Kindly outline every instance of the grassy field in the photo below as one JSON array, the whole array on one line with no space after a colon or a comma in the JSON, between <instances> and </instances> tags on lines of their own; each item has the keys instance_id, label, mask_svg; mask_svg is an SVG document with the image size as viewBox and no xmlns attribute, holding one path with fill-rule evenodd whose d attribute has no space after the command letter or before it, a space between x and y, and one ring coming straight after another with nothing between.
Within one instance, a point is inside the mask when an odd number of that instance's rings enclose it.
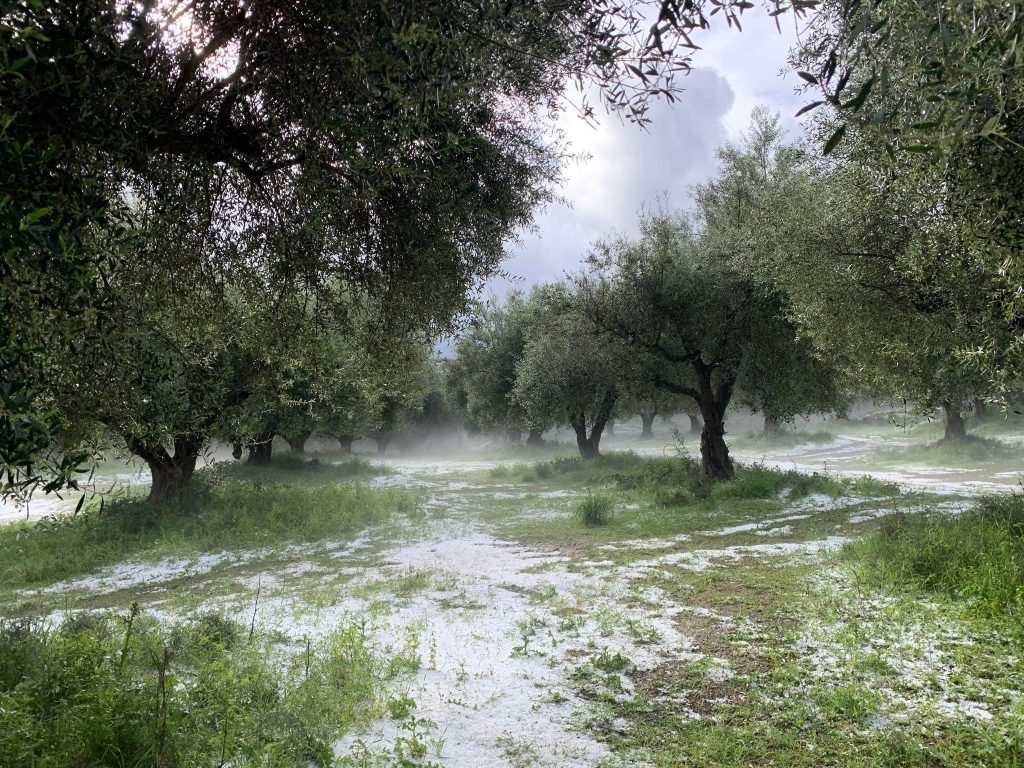
<instances>
[{"instance_id":1,"label":"grassy field","mask_svg":"<svg viewBox=\"0 0 1024 768\"><path fill-rule=\"evenodd\" d=\"M759 464L741 465L732 484L708 483L693 460L618 452L587 463L551 450L536 461L511 452L491 461L393 462L385 469L357 459L336 466L328 454L309 462L281 457L264 473L239 465L202 470L195 494L180 505L156 509L130 497L66 520L0 527L2 622L0 637L0 761L6 764L364 766L927 766L1018 765L1024 734L1024 667L1018 653L1024 638L1024 500L1018 496L979 497L912 491L873 477L775 470Z\"/></svg>"}]
</instances>

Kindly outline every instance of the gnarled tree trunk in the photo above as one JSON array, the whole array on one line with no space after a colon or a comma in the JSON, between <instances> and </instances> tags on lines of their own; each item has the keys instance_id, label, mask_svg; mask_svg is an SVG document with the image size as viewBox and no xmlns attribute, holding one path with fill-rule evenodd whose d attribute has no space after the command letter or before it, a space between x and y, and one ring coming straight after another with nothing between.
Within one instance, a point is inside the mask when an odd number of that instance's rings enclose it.
<instances>
[{"instance_id":1,"label":"gnarled tree trunk","mask_svg":"<svg viewBox=\"0 0 1024 768\"><path fill-rule=\"evenodd\" d=\"M233 459L238 460L242 459L243 451L243 444L241 440L237 440L232 442L232 455Z\"/></svg>"},{"instance_id":2,"label":"gnarled tree trunk","mask_svg":"<svg viewBox=\"0 0 1024 768\"><path fill-rule=\"evenodd\" d=\"M689 434L698 434L702 431L703 423L702 419L699 415L691 414L687 414L689 419L690 425Z\"/></svg>"},{"instance_id":3,"label":"gnarled tree trunk","mask_svg":"<svg viewBox=\"0 0 1024 768\"><path fill-rule=\"evenodd\" d=\"M734 476L734 469L724 437L725 432L724 419L724 409L719 409L715 403L710 403L706 409L702 408L704 416L700 440L701 448L702 471L707 477L717 480L729 480Z\"/></svg>"},{"instance_id":4,"label":"gnarled tree trunk","mask_svg":"<svg viewBox=\"0 0 1024 768\"><path fill-rule=\"evenodd\" d=\"M653 425L656 415L654 411L646 413L641 412L640 416L641 418L642 426L641 439L650 439L654 437L653 429Z\"/></svg>"},{"instance_id":5,"label":"gnarled tree trunk","mask_svg":"<svg viewBox=\"0 0 1024 768\"><path fill-rule=\"evenodd\" d=\"M693 365L697 380L697 402L703 418L703 425L700 438L702 466L702 472L706 477L716 480L728 480L734 477L734 469L724 437L725 432L724 415L732 394L735 378L722 378L716 387L713 382L714 367L697 360Z\"/></svg>"},{"instance_id":6,"label":"gnarled tree trunk","mask_svg":"<svg viewBox=\"0 0 1024 768\"><path fill-rule=\"evenodd\" d=\"M543 431L539 429L530 429L527 437L526 444L529 446L537 446L543 444Z\"/></svg>"},{"instance_id":7,"label":"gnarled tree trunk","mask_svg":"<svg viewBox=\"0 0 1024 768\"><path fill-rule=\"evenodd\" d=\"M342 453L351 453L354 440L354 435L340 435L336 437L339 442Z\"/></svg>"},{"instance_id":8,"label":"gnarled tree trunk","mask_svg":"<svg viewBox=\"0 0 1024 768\"><path fill-rule=\"evenodd\" d=\"M569 421L576 434L578 447L581 457L589 460L599 456L600 441L616 399L615 391L609 391L602 396L601 401L594 418L590 433L587 432L587 422L585 412L581 411L571 412L569 416Z\"/></svg>"},{"instance_id":9,"label":"gnarled tree trunk","mask_svg":"<svg viewBox=\"0 0 1024 768\"><path fill-rule=\"evenodd\" d=\"M774 418L766 413L764 414L763 429L764 435L773 436L781 434L783 430L782 425Z\"/></svg>"},{"instance_id":10,"label":"gnarled tree trunk","mask_svg":"<svg viewBox=\"0 0 1024 768\"><path fill-rule=\"evenodd\" d=\"M266 466L271 465L274 434L276 434L272 431L267 431L260 434L248 443L248 454L246 464L254 466Z\"/></svg>"},{"instance_id":11,"label":"gnarled tree trunk","mask_svg":"<svg viewBox=\"0 0 1024 768\"><path fill-rule=\"evenodd\" d=\"M967 438L966 425L960 410L959 406L951 401L947 400L942 402L945 426L943 441L954 442L964 442Z\"/></svg>"},{"instance_id":12,"label":"gnarled tree trunk","mask_svg":"<svg viewBox=\"0 0 1024 768\"><path fill-rule=\"evenodd\" d=\"M987 420L988 416L987 403L983 398L973 398L973 408L976 422L982 422Z\"/></svg>"},{"instance_id":13,"label":"gnarled tree trunk","mask_svg":"<svg viewBox=\"0 0 1024 768\"><path fill-rule=\"evenodd\" d=\"M177 500L190 488L199 454L204 442L196 438L179 437L174 439L172 455L163 445L150 446L135 438L130 437L126 439L130 450L144 460L151 471L152 481L148 499L151 503Z\"/></svg>"},{"instance_id":14,"label":"gnarled tree trunk","mask_svg":"<svg viewBox=\"0 0 1024 768\"><path fill-rule=\"evenodd\" d=\"M390 444L392 436L389 432L378 431L373 434L373 438L377 446L377 451L379 455L385 454L388 446Z\"/></svg>"},{"instance_id":15,"label":"gnarled tree trunk","mask_svg":"<svg viewBox=\"0 0 1024 768\"><path fill-rule=\"evenodd\" d=\"M311 435L311 432L302 432L290 436L285 434L285 438L289 445L291 452L298 454L305 454L305 446L307 441Z\"/></svg>"}]
</instances>

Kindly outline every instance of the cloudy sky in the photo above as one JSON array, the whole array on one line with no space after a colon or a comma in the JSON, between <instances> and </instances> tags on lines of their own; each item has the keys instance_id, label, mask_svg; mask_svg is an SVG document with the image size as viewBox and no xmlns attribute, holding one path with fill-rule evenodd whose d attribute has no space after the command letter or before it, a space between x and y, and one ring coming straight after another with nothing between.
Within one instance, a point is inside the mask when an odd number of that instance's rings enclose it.
<instances>
[{"instance_id":1,"label":"cloudy sky","mask_svg":"<svg viewBox=\"0 0 1024 768\"><path fill-rule=\"evenodd\" d=\"M798 79L792 72L782 75L788 50L796 39L792 18L784 15L781 36L772 21L762 13L745 15L743 33L721 27L693 38L703 48L693 56L694 70L680 82L685 91L674 105L659 103L652 113L652 125L645 131L604 113L596 128L586 124L573 114L564 115L561 126L569 138L574 152L587 154L590 158L566 167L563 193L568 205L554 204L537 216L536 231L524 233L520 243L510 245L511 258L504 265L512 280L494 279L486 292L501 297L512 287L526 288L534 283L557 279L578 266L590 243L612 229L632 232L639 206L667 193L674 205L684 204L689 186L707 178L716 168L715 150L725 142L737 139L747 126L753 107L763 104L780 113L784 124L792 131L799 129L793 115L809 98L796 93Z\"/></svg>"}]
</instances>

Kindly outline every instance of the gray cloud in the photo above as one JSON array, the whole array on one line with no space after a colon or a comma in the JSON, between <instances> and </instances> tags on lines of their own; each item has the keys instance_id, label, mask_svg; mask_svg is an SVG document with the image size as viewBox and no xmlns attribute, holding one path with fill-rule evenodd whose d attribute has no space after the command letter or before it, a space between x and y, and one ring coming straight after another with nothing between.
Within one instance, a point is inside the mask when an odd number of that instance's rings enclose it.
<instances>
[{"instance_id":1,"label":"gray cloud","mask_svg":"<svg viewBox=\"0 0 1024 768\"><path fill-rule=\"evenodd\" d=\"M487 291L501 296L511 288L557 279L578 267L590 243L613 229L634 232L638 208L667 193L673 205L684 206L689 187L709 177L716 167L716 149L739 136L748 123L751 109L762 104L781 112L788 129L797 126L791 116L806 99L794 92L793 77L781 78L787 52L797 37L794 29L784 25L780 36L771 21L761 14L745 20L743 33L725 29L716 30L695 41L704 47L694 55L694 63L699 66L680 82L685 91L674 105L660 102L651 110L652 123L647 132L621 122L617 117L605 115L596 127L586 125L574 115L566 115L560 123L574 151L590 157L566 167L563 194L570 205L554 204L537 217L535 231L524 233L519 243L509 244L510 257L504 266L511 278L493 280Z\"/></svg>"}]
</instances>

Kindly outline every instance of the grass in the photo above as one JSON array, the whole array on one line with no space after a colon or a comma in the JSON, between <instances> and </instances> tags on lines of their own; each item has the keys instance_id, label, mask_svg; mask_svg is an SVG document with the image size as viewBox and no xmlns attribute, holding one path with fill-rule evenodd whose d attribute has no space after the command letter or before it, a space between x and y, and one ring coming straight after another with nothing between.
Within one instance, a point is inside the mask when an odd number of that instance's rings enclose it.
<instances>
[{"instance_id":1,"label":"grass","mask_svg":"<svg viewBox=\"0 0 1024 768\"><path fill-rule=\"evenodd\" d=\"M857 462L865 466L892 466L907 465L937 467L966 467L990 463L1011 461L1016 462L1021 458L1022 450L1020 446L997 439L968 435L967 440L955 442L940 440L926 444L919 444L889 448L881 448Z\"/></svg>"},{"instance_id":2,"label":"grass","mask_svg":"<svg viewBox=\"0 0 1024 768\"><path fill-rule=\"evenodd\" d=\"M587 527L603 526L607 524L614 505L611 495L601 493L595 494L589 493L577 503L575 510L576 517Z\"/></svg>"},{"instance_id":3,"label":"grass","mask_svg":"<svg viewBox=\"0 0 1024 768\"><path fill-rule=\"evenodd\" d=\"M1024 495L982 497L975 509L957 516L894 515L884 518L877 531L846 548L847 557L860 566L868 581L878 587L895 587L935 593L966 602L986 617L1013 617L1024 631Z\"/></svg>"},{"instance_id":4,"label":"grass","mask_svg":"<svg viewBox=\"0 0 1024 768\"><path fill-rule=\"evenodd\" d=\"M884 504L901 494L897 485L868 477L842 477L777 470L755 464L737 466L735 480L715 483L701 476L699 463L689 458L644 457L633 453L610 453L594 460L560 459L530 467L503 467L505 478L512 474L525 486L562 491L578 488L584 495L599 493L614 497L618 512L599 526L582 526L572 513L580 495L568 496L568 514L521 520L509 513L510 499L500 499L500 508L481 499L479 506L484 514L490 514L500 526L500 534L536 546L585 548L623 539L652 538L694 533L768 519L810 495L839 500L849 498L849 504ZM820 526L842 522L839 510L833 518L819 514L813 521L799 525L799 536L821 537L833 534ZM542 502L550 507L563 503L548 495ZM527 490L523 503L528 507L537 503ZM628 551L611 557L628 557ZM747 532L747 537L759 540L755 534Z\"/></svg>"},{"instance_id":5,"label":"grass","mask_svg":"<svg viewBox=\"0 0 1024 768\"><path fill-rule=\"evenodd\" d=\"M762 431L749 433L729 442L731 448L743 450L786 448L809 444L826 444L832 442L836 436L828 431L806 432L785 430L774 434L769 434Z\"/></svg>"},{"instance_id":6,"label":"grass","mask_svg":"<svg viewBox=\"0 0 1024 768\"><path fill-rule=\"evenodd\" d=\"M775 560L732 563L700 573L667 568L643 581L659 589L665 599L686 606L706 606L729 619L727 623L698 614L680 613L677 625L703 656L690 660L669 660L651 669L629 672L630 685L594 674L594 659L572 676L578 693L597 707L596 726L616 758L610 765L631 761L665 768L678 765L731 768L754 766L838 767L1017 766L1023 742L1019 710L1005 692L1020 690L1024 669L1016 659L1017 648L987 628L972 633L956 607L941 612L912 599L895 604L880 602L876 593L826 576L827 585L820 585L822 565ZM984 703L993 716L991 720L952 716L933 705L963 699ZM898 670L910 669L921 658L924 680L909 687ZM809 655L821 650L825 661L814 663ZM921 639L918 643L905 641L908 633ZM932 671L947 676L929 682Z\"/></svg>"},{"instance_id":7,"label":"grass","mask_svg":"<svg viewBox=\"0 0 1024 768\"><path fill-rule=\"evenodd\" d=\"M699 462L689 456L668 458L642 456L633 452L610 452L590 461L576 457L564 457L531 465L500 465L486 472L489 478L524 483L556 484L561 488L572 486L613 486L625 490L640 490L655 494L660 503L667 505L683 505L698 500L720 500L732 498L763 499L776 498L782 495L795 499L814 494L822 494L836 497L850 493L871 496L890 496L898 493L897 485L869 477L843 478L817 473L810 474L773 469L759 464L737 465L734 480L726 482L710 481L702 475Z\"/></svg>"},{"instance_id":8,"label":"grass","mask_svg":"<svg viewBox=\"0 0 1024 768\"><path fill-rule=\"evenodd\" d=\"M373 463L362 457L349 454L336 461L322 461L318 457L306 458L289 452L274 456L269 466L252 466L242 462L230 462L218 464L218 468L228 477L244 481L263 483L280 483L312 485L342 482L373 477L390 473L389 467Z\"/></svg>"},{"instance_id":9,"label":"grass","mask_svg":"<svg viewBox=\"0 0 1024 768\"><path fill-rule=\"evenodd\" d=\"M0 527L0 561L5 564L0 574L0 591L52 583L136 556L153 557L263 546L284 542L305 542L349 537L368 526L386 520L394 511L408 513L418 508L418 498L401 489L373 489L358 485L304 485L248 483L233 479L212 467L197 473L193 492L179 502L155 505L139 498L122 498L89 508L80 515L48 518L32 523L17 523Z\"/></svg>"},{"instance_id":10,"label":"grass","mask_svg":"<svg viewBox=\"0 0 1024 768\"><path fill-rule=\"evenodd\" d=\"M258 765L279 768L335 765L333 742L354 726L384 713L384 684L402 669L372 649L370 638L359 627L340 626L323 638L296 646L280 636L247 628L215 614L164 626L134 609L126 615L78 615L54 630L39 623L11 622L0 624L0 764L11 768L48 765L88 768L112 766Z\"/></svg>"}]
</instances>

